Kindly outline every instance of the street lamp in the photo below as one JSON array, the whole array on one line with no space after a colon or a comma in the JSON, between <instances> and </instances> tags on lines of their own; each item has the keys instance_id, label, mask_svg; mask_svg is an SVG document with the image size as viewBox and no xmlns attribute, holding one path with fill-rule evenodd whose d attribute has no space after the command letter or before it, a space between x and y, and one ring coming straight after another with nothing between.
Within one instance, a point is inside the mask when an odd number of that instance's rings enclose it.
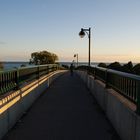
<instances>
[{"instance_id":1,"label":"street lamp","mask_svg":"<svg viewBox=\"0 0 140 140\"><path fill-rule=\"evenodd\" d=\"M89 57L88 66L90 66L90 46L91 40L90 42L91 34L91 28L87 29L85 29L81 28L81 32L80 30L79 35L82 39L85 35L85 32L88 36L89 40Z\"/></svg>"},{"instance_id":2,"label":"street lamp","mask_svg":"<svg viewBox=\"0 0 140 140\"><path fill-rule=\"evenodd\" d=\"M74 57L77 57L77 68L78 66L78 54L74 54Z\"/></svg>"}]
</instances>

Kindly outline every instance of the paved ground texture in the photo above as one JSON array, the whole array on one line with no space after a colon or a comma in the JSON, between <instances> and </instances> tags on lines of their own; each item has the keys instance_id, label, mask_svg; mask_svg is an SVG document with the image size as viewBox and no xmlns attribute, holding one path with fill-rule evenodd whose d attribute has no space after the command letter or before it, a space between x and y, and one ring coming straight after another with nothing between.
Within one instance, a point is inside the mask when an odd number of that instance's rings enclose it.
<instances>
[{"instance_id":1,"label":"paved ground texture","mask_svg":"<svg viewBox=\"0 0 140 140\"><path fill-rule=\"evenodd\" d=\"M69 72L68 72L63 75L57 79L55 81L51 86L33 105L27 113L21 119L9 133L5 136L3 140L120 140L120 139L102 111L86 87L82 80L76 75L71 76Z\"/></svg>"}]
</instances>

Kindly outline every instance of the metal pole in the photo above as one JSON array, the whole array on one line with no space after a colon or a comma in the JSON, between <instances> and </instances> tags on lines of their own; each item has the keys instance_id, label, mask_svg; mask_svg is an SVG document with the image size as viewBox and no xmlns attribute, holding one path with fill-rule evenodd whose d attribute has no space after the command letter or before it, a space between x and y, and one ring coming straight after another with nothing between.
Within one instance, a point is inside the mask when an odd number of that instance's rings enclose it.
<instances>
[{"instance_id":1,"label":"metal pole","mask_svg":"<svg viewBox=\"0 0 140 140\"><path fill-rule=\"evenodd\" d=\"M89 28L89 37L88 35L89 39L89 61L88 65L90 68L90 46L91 40L90 42L91 34L91 28Z\"/></svg>"},{"instance_id":2,"label":"metal pole","mask_svg":"<svg viewBox=\"0 0 140 140\"><path fill-rule=\"evenodd\" d=\"M19 88L19 69L16 70L15 80L16 86L16 90L20 89Z\"/></svg>"},{"instance_id":3,"label":"metal pole","mask_svg":"<svg viewBox=\"0 0 140 140\"><path fill-rule=\"evenodd\" d=\"M77 68L78 66L78 53L77 55Z\"/></svg>"},{"instance_id":4,"label":"metal pole","mask_svg":"<svg viewBox=\"0 0 140 140\"><path fill-rule=\"evenodd\" d=\"M89 54L88 57L89 55L88 65L90 68L90 52L91 38L91 28L87 29L86 29L81 28L81 30L79 34L82 38L84 37L85 33L86 32L88 36L89 40ZM88 32L90 33L87 33Z\"/></svg>"}]
</instances>

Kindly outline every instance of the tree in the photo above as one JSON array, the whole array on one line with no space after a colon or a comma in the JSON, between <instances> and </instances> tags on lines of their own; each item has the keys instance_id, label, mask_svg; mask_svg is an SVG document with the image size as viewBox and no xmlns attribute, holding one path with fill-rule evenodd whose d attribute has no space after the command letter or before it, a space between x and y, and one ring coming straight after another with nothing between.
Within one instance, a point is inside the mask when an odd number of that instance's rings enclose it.
<instances>
[{"instance_id":1,"label":"tree","mask_svg":"<svg viewBox=\"0 0 140 140\"><path fill-rule=\"evenodd\" d=\"M108 66L109 69L112 69L120 71L122 70L122 67L120 63L119 62L115 62L113 63L112 63L109 65Z\"/></svg>"},{"instance_id":2,"label":"tree","mask_svg":"<svg viewBox=\"0 0 140 140\"><path fill-rule=\"evenodd\" d=\"M30 65L31 63L37 65L49 64L53 64L58 60L58 56L56 54L46 51L41 51L39 52L34 52L31 54Z\"/></svg>"},{"instance_id":3,"label":"tree","mask_svg":"<svg viewBox=\"0 0 140 140\"><path fill-rule=\"evenodd\" d=\"M104 63L100 63L99 62L98 67L101 67L106 68L108 66Z\"/></svg>"},{"instance_id":4,"label":"tree","mask_svg":"<svg viewBox=\"0 0 140 140\"><path fill-rule=\"evenodd\" d=\"M133 74L140 75L140 63L139 63L134 66L133 67L133 63L130 61L127 63L122 65L118 62L114 62L110 64L107 66L105 64L106 63L99 63L98 66L101 67L105 67L106 66L107 68L112 69L119 71L125 72Z\"/></svg>"},{"instance_id":5,"label":"tree","mask_svg":"<svg viewBox=\"0 0 140 140\"><path fill-rule=\"evenodd\" d=\"M26 67L26 65L25 64L21 64L20 67Z\"/></svg>"},{"instance_id":6,"label":"tree","mask_svg":"<svg viewBox=\"0 0 140 140\"><path fill-rule=\"evenodd\" d=\"M129 63L123 65L122 67L122 71L125 72L129 73L133 73L133 65L131 61L127 62Z\"/></svg>"},{"instance_id":7,"label":"tree","mask_svg":"<svg viewBox=\"0 0 140 140\"><path fill-rule=\"evenodd\" d=\"M134 74L140 75L140 63L136 64L133 68L133 70Z\"/></svg>"}]
</instances>

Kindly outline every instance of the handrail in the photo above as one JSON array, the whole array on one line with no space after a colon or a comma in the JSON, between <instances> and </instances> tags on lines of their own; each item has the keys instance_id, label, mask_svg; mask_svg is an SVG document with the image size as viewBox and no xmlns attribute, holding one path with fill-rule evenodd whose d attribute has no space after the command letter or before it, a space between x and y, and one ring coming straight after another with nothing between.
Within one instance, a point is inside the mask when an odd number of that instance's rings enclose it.
<instances>
[{"instance_id":1,"label":"handrail","mask_svg":"<svg viewBox=\"0 0 140 140\"><path fill-rule=\"evenodd\" d=\"M106 87L106 88L110 87L112 88L125 97L130 100L137 105L137 111L140 115L140 76L128 73L118 71L110 69L105 68L97 67L80 66L76 69L85 70L86 70L96 78L94 79L98 79L105 83Z\"/></svg>"},{"instance_id":2,"label":"handrail","mask_svg":"<svg viewBox=\"0 0 140 140\"><path fill-rule=\"evenodd\" d=\"M58 69L58 64L49 64L45 65L40 65L29 67L25 67L19 68L12 70L0 71L0 95L2 95L10 91L14 90L19 89L19 87L25 83L26 83L33 80L38 79L42 76Z\"/></svg>"}]
</instances>

